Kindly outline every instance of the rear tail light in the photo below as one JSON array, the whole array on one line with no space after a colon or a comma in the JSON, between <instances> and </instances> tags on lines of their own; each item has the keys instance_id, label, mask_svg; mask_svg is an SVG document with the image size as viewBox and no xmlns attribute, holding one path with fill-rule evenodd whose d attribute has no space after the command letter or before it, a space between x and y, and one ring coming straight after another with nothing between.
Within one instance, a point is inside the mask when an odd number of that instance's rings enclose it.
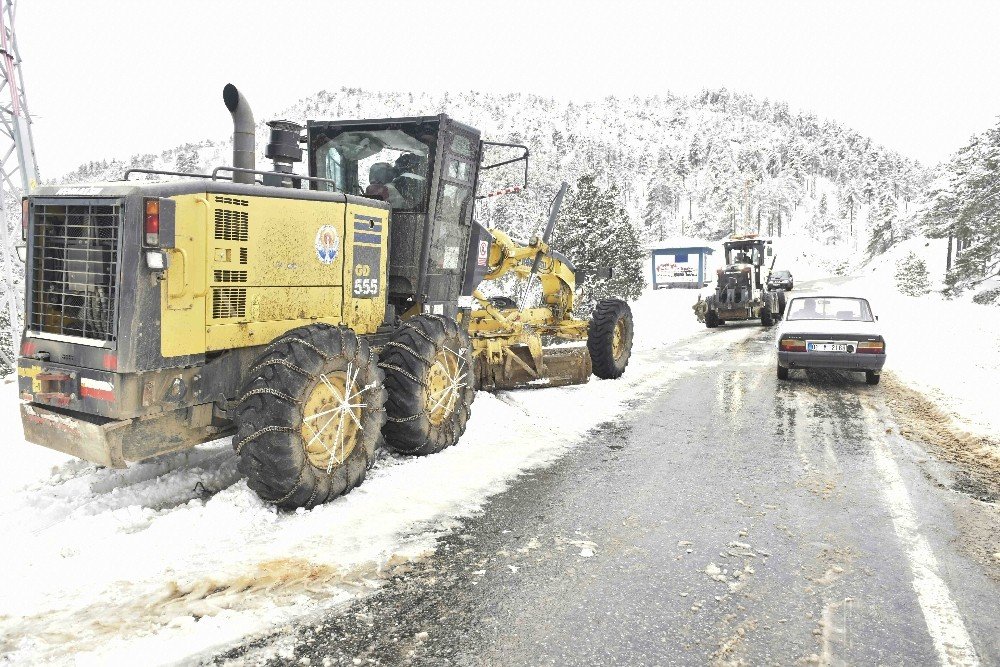
<instances>
[{"instance_id":1,"label":"rear tail light","mask_svg":"<svg viewBox=\"0 0 1000 667\"><path fill-rule=\"evenodd\" d=\"M863 341L858 343L857 353L879 354L883 354L885 349L884 341Z\"/></svg>"},{"instance_id":2,"label":"rear tail light","mask_svg":"<svg viewBox=\"0 0 1000 667\"><path fill-rule=\"evenodd\" d=\"M159 246L159 199L145 199L145 216L144 221L145 243L148 246Z\"/></svg>"},{"instance_id":3,"label":"rear tail light","mask_svg":"<svg viewBox=\"0 0 1000 667\"><path fill-rule=\"evenodd\" d=\"M804 340L790 339L782 339L779 343L779 349L782 351L801 352L806 350L806 344Z\"/></svg>"},{"instance_id":4,"label":"rear tail light","mask_svg":"<svg viewBox=\"0 0 1000 667\"><path fill-rule=\"evenodd\" d=\"M21 199L22 221L22 241L27 239L30 215L29 214L29 201L26 197Z\"/></svg>"}]
</instances>

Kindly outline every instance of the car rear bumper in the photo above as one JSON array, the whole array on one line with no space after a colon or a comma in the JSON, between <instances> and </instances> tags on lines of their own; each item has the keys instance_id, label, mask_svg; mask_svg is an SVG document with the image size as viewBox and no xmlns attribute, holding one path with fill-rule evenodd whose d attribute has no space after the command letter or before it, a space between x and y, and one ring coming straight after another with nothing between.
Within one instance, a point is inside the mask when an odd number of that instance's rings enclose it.
<instances>
[{"instance_id":1,"label":"car rear bumper","mask_svg":"<svg viewBox=\"0 0 1000 667\"><path fill-rule=\"evenodd\" d=\"M868 370L877 371L882 369L886 358L886 354L866 354L830 352L798 352L778 351L778 365L785 368L807 368L864 371Z\"/></svg>"}]
</instances>

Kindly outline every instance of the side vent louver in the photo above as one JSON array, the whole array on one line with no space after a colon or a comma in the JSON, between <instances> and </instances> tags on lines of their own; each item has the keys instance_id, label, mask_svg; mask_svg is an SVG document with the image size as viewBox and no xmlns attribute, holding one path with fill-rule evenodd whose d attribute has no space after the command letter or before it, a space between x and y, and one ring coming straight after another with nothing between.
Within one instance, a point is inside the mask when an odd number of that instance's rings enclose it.
<instances>
[{"instance_id":1,"label":"side vent louver","mask_svg":"<svg viewBox=\"0 0 1000 667\"><path fill-rule=\"evenodd\" d=\"M214 282L221 283L243 283L247 282L248 276L248 272L243 270L214 270Z\"/></svg>"},{"instance_id":2,"label":"side vent louver","mask_svg":"<svg viewBox=\"0 0 1000 667\"><path fill-rule=\"evenodd\" d=\"M246 316L246 288L213 288L212 315L213 319L242 318Z\"/></svg>"},{"instance_id":3,"label":"side vent louver","mask_svg":"<svg viewBox=\"0 0 1000 667\"><path fill-rule=\"evenodd\" d=\"M239 264L244 265L248 264L248 248L244 247L240 248L239 255Z\"/></svg>"},{"instance_id":4,"label":"side vent louver","mask_svg":"<svg viewBox=\"0 0 1000 667\"><path fill-rule=\"evenodd\" d=\"M216 209L214 216L214 238L218 240L237 241L248 241L248 214L244 211L237 211L221 209Z\"/></svg>"},{"instance_id":5,"label":"side vent louver","mask_svg":"<svg viewBox=\"0 0 1000 667\"><path fill-rule=\"evenodd\" d=\"M245 207L249 205L248 200L234 198L222 196L216 196L215 201L220 204L230 205L237 206L241 206Z\"/></svg>"}]
</instances>

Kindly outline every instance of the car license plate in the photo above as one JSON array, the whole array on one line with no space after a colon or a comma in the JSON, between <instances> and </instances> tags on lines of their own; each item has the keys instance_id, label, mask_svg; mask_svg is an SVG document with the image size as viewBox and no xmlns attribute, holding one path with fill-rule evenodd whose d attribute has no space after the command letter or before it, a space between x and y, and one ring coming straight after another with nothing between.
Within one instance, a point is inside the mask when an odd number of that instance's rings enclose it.
<instances>
[{"instance_id":1,"label":"car license plate","mask_svg":"<svg viewBox=\"0 0 1000 667\"><path fill-rule=\"evenodd\" d=\"M807 351L814 352L848 352L848 344L844 343L837 343L815 342L807 342Z\"/></svg>"}]
</instances>

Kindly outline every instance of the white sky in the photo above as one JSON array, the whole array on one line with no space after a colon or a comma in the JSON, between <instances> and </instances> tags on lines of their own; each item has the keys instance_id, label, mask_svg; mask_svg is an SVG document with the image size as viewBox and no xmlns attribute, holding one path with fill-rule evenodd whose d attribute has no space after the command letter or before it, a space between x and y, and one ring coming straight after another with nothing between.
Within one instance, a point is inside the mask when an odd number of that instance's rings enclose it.
<instances>
[{"instance_id":1,"label":"white sky","mask_svg":"<svg viewBox=\"0 0 1000 667\"><path fill-rule=\"evenodd\" d=\"M929 163L943 160L976 133L994 125L1000 112L1000 39L1000 2L922 1L666 2L432 1L288 2L253 0L19 0L16 28L42 178L55 177L88 160L159 151L188 141L221 137L231 130L230 117L221 100L221 87L232 81L245 93L259 121L317 91L345 85L372 89L518 91L582 100L611 95L686 93L719 86L774 99L840 121L884 144Z\"/></svg>"}]
</instances>

